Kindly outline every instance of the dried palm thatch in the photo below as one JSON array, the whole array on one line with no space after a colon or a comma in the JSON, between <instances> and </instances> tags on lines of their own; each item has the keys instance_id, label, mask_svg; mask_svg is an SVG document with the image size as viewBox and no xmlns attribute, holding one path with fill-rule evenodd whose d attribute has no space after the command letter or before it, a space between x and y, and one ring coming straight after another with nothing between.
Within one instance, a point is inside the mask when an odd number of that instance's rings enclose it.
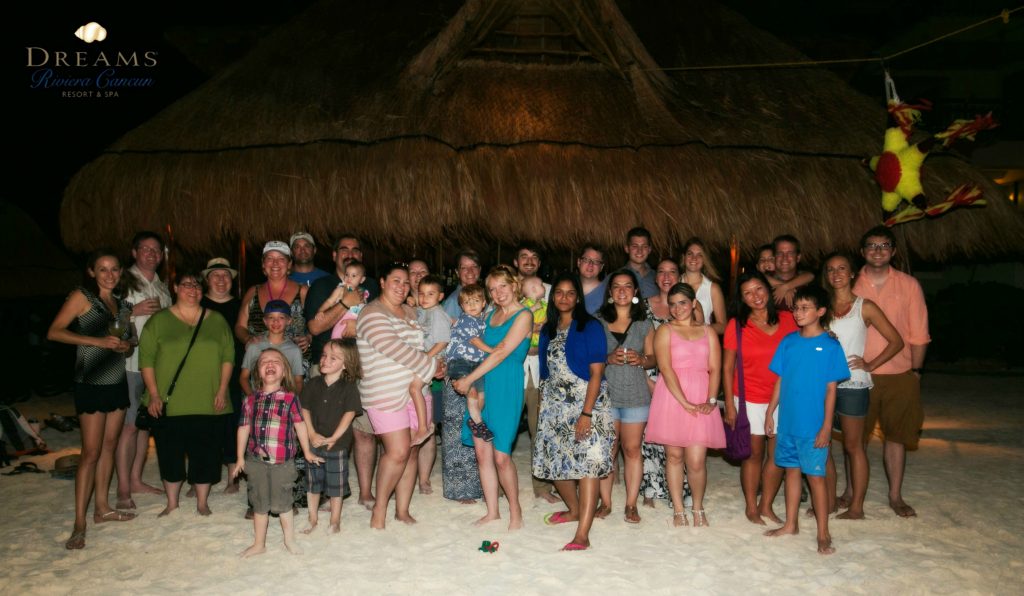
<instances>
[{"instance_id":1,"label":"dried palm thatch","mask_svg":"<svg viewBox=\"0 0 1024 596\"><path fill-rule=\"evenodd\" d=\"M646 225L660 246L673 246L695 233L719 247L738 237L745 251L781 232L797 233L809 254L855 246L860 233L880 220L879 191L860 160L880 150L886 112L826 71L815 69L665 72L657 67L801 59L797 52L723 7L695 0L487 0L373 3L337 0L319 3L274 32L247 56L124 137L78 173L67 188L61 216L65 242L78 250L129 237L136 229L172 226L180 244L204 253L223 248L234 238L262 240L304 228L323 238L346 229L393 249L461 242L466 238L508 242L529 238L551 248L574 247L587 240L614 246L630 226ZM925 190L936 198L964 181L982 185L991 205L901 226L910 250L927 259L997 255L1019 251L1024 221L980 174L954 156L934 156L926 163Z\"/></svg>"}]
</instances>

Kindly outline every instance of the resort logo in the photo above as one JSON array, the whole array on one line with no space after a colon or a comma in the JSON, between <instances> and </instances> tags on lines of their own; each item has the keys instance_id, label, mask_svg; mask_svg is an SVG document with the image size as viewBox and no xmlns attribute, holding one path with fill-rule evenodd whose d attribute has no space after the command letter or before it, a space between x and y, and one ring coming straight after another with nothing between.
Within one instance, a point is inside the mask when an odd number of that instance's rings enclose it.
<instances>
[{"instance_id":1,"label":"resort logo","mask_svg":"<svg viewBox=\"0 0 1024 596\"><path fill-rule=\"evenodd\" d=\"M73 31L77 47L55 48L36 46L25 46L25 65L29 72L29 89L56 92L63 98L88 99L119 97L124 91L155 87L152 71L158 64L158 52L154 50L121 49L91 50L80 44L91 44L105 41L109 35L107 29L97 22L90 22Z\"/></svg>"}]
</instances>

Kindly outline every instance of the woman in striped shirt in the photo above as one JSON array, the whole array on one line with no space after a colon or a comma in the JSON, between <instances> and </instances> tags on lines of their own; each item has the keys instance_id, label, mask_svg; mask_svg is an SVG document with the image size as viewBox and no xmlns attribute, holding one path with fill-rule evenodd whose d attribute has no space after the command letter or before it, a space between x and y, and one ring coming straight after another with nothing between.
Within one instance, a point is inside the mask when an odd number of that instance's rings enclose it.
<instances>
[{"instance_id":1,"label":"woman in striped shirt","mask_svg":"<svg viewBox=\"0 0 1024 596\"><path fill-rule=\"evenodd\" d=\"M415 377L427 384L436 375L443 374L443 366L440 361L430 357L423 350L424 334L418 323L415 310L404 303L410 288L408 271L405 266L396 264L387 268L380 280L381 296L362 309L356 323L357 345L364 372L360 387L362 405L384 448L377 470L377 496L371 518L371 528L383 529L390 495L394 492L396 500L396 519L409 524L417 522L409 513L409 506L416 480L418 447L411 444L411 437L418 429L417 417L410 395L410 387ZM428 415L431 411L430 393L424 392Z\"/></svg>"}]
</instances>

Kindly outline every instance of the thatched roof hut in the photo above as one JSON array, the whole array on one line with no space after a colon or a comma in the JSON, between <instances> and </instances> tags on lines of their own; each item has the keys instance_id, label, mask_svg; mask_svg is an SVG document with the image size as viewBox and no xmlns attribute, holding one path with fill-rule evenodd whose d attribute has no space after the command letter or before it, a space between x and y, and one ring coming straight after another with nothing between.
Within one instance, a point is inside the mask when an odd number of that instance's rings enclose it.
<instances>
[{"instance_id":1,"label":"thatched roof hut","mask_svg":"<svg viewBox=\"0 0 1024 596\"><path fill-rule=\"evenodd\" d=\"M781 232L797 233L810 254L855 245L860 233L880 220L879 190L859 160L880 150L886 115L883 107L822 69L663 71L663 67L803 59L802 55L722 6L695 0L505 0L357 2L325 0L273 32L247 56L124 137L78 173L67 188L61 216L65 242L77 250L127 238L137 229L172 227L179 244L204 253L223 248L236 237L260 241L302 228L324 238L346 229L394 249L463 243L466 239L511 242L527 237L553 248L574 247L587 240L616 246L629 226L646 225L660 247L674 246L694 233L721 247L735 235L745 251ZM977 171L953 156L934 156L926 162L925 188L936 200L957 185L969 181L983 186L991 205L901 226L913 251L926 259L1003 254L1020 250L1024 221Z\"/></svg>"}]
</instances>

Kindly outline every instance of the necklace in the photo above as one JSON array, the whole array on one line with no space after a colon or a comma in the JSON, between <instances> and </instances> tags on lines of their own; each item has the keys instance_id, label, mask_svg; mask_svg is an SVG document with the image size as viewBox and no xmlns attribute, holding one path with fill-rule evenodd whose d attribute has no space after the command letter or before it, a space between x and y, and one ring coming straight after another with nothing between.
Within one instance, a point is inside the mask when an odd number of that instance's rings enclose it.
<instances>
[{"instance_id":1,"label":"necklace","mask_svg":"<svg viewBox=\"0 0 1024 596\"><path fill-rule=\"evenodd\" d=\"M272 292L272 285L269 279L266 284L268 298L268 302L272 300L281 300L285 293L287 288L288 280L286 279L282 287L280 294L276 298Z\"/></svg>"},{"instance_id":2,"label":"necklace","mask_svg":"<svg viewBox=\"0 0 1024 596\"><path fill-rule=\"evenodd\" d=\"M199 317L201 314L201 309L195 309L195 314L190 316L186 315L186 314L180 305L176 304L174 307L177 311L178 318L193 328L197 324ZM191 319L191 323L188 323L189 319Z\"/></svg>"},{"instance_id":3,"label":"necklace","mask_svg":"<svg viewBox=\"0 0 1024 596\"><path fill-rule=\"evenodd\" d=\"M849 314L852 309L853 304L855 299L848 302L842 307L840 307L840 303L837 301L835 306L833 309L835 318L840 318L844 317Z\"/></svg>"}]
</instances>

